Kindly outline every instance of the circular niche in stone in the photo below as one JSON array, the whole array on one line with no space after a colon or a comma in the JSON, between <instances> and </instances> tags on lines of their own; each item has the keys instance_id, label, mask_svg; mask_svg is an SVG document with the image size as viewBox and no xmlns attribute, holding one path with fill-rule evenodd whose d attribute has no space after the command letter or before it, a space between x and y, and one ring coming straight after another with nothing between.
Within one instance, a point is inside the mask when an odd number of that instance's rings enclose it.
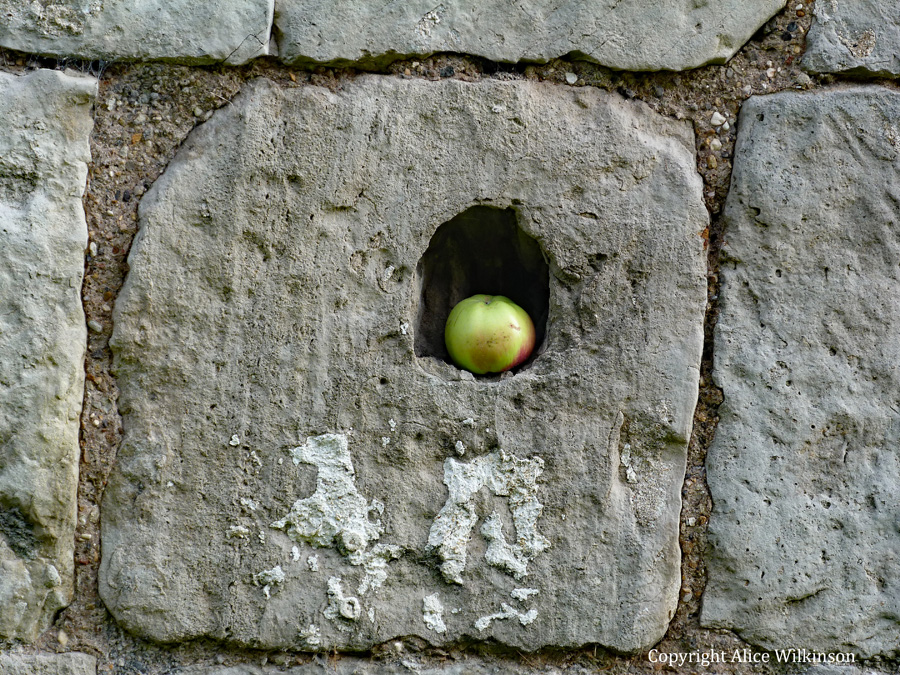
<instances>
[{"instance_id":1,"label":"circular niche in stone","mask_svg":"<svg viewBox=\"0 0 900 675\"><path fill-rule=\"evenodd\" d=\"M473 206L438 227L418 265L416 277L419 284L419 301L415 327L415 355L421 358L431 357L453 365L444 341L444 328L450 312L457 303L476 294L499 295L505 296L527 311L535 326L536 336L534 353L516 371L526 368L538 357L545 347L549 306L549 268L540 244L519 226L514 210L482 206Z\"/></svg>"}]
</instances>

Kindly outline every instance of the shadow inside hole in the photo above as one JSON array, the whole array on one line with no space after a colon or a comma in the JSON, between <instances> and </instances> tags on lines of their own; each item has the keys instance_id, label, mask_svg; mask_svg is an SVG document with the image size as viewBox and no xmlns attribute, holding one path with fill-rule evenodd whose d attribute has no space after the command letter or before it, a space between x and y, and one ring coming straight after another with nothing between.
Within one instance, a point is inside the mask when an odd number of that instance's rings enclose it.
<instances>
[{"instance_id":1,"label":"shadow inside hole","mask_svg":"<svg viewBox=\"0 0 900 675\"><path fill-rule=\"evenodd\" d=\"M514 210L475 206L438 227L417 267L420 295L415 334L415 354L420 357L433 357L452 364L444 342L444 328L450 312L457 303L476 294L504 295L527 311L536 328L535 350L525 367L541 352L544 345L549 307L549 269L539 243L519 227Z\"/></svg>"}]
</instances>

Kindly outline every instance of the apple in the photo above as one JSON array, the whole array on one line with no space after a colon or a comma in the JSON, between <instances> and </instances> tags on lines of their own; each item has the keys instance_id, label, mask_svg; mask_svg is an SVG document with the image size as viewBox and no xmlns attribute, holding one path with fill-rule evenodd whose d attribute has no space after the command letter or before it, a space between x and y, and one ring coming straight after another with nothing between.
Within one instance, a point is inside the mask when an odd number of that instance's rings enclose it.
<instances>
[{"instance_id":1,"label":"apple","mask_svg":"<svg viewBox=\"0 0 900 675\"><path fill-rule=\"evenodd\" d=\"M511 369L528 359L535 345L535 329L531 319L526 311L504 296L478 294L459 302L451 311L445 326L445 344L452 359L457 366L476 374L498 373Z\"/></svg>"}]
</instances>

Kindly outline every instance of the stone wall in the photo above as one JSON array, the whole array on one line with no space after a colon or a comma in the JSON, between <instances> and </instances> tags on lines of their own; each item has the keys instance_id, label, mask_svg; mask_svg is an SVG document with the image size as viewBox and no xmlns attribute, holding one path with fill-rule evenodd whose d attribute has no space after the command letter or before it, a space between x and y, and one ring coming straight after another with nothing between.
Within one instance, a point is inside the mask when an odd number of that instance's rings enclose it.
<instances>
[{"instance_id":1,"label":"stone wall","mask_svg":"<svg viewBox=\"0 0 900 675\"><path fill-rule=\"evenodd\" d=\"M0 672L6 675L241 675L377 673L894 672L900 667L900 455L900 11L887 0L747 1L397 3L276 1L0 0ZM480 377L454 366L441 337L450 308L473 293L505 294L527 309L537 326L537 349L523 367Z\"/></svg>"}]
</instances>

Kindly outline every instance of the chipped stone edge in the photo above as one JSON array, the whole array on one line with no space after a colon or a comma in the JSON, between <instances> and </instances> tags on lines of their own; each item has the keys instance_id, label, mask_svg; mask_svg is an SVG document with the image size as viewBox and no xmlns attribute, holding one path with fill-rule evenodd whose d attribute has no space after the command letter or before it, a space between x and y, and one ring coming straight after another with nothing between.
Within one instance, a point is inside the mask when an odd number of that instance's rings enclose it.
<instances>
[{"instance_id":1,"label":"chipped stone edge","mask_svg":"<svg viewBox=\"0 0 900 675\"><path fill-rule=\"evenodd\" d=\"M844 34L837 20L829 14L824 1L820 0L814 4L814 19L807 35L807 48L801 60L801 66L804 71L814 74L872 78L900 79L900 60L897 60L895 69L877 67L877 62L870 59L878 40L876 25L869 26L860 33L858 38ZM858 42L865 37L865 43L858 47ZM834 52L839 49L843 50L840 54Z\"/></svg>"}]
</instances>

